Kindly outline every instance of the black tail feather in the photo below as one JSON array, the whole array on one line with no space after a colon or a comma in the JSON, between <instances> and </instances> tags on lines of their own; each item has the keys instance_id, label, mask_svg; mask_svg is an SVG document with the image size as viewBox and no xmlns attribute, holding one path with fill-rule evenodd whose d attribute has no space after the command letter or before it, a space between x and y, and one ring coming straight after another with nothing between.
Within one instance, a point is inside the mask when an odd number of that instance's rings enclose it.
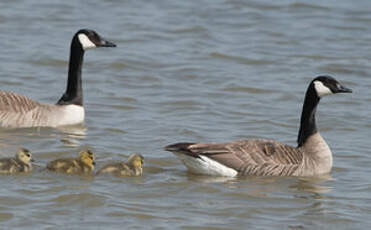
<instances>
[{"instance_id":1,"label":"black tail feather","mask_svg":"<svg viewBox=\"0 0 371 230\"><path fill-rule=\"evenodd\" d=\"M196 143L178 143L174 144L168 145L164 147L164 150L168 151L183 152L187 152L191 151L187 148L190 146Z\"/></svg>"},{"instance_id":2,"label":"black tail feather","mask_svg":"<svg viewBox=\"0 0 371 230\"><path fill-rule=\"evenodd\" d=\"M183 154L197 158L200 158L200 156L196 153L189 149L189 147L197 143L188 143L184 142L186 143L178 143L166 146L163 148L167 151L179 153Z\"/></svg>"}]
</instances>

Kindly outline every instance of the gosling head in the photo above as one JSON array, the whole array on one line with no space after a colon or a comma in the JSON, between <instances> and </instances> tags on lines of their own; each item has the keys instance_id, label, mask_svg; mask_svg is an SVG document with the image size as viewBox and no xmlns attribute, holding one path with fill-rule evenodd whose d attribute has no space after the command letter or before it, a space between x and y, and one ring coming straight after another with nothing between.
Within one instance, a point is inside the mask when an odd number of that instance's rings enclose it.
<instances>
[{"instance_id":1,"label":"gosling head","mask_svg":"<svg viewBox=\"0 0 371 230\"><path fill-rule=\"evenodd\" d=\"M144 157L142 155L138 154L132 154L129 156L128 163L128 164L134 166L136 168L142 168L144 162L142 161L144 161Z\"/></svg>"},{"instance_id":2,"label":"gosling head","mask_svg":"<svg viewBox=\"0 0 371 230\"><path fill-rule=\"evenodd\" d=\"M109 41L105 40L99 35L95 31L87 29L80 29L75 35L73 39L75 41L76 39L84 52L86 50L95 48L100 47L115 47L117 46L113 43ZM74 45L74 43L76 44L77 43L73 42Z\"/></svg>"},{"instance_id":3,"label":"gosling head","mask_svg":"<svg viewBox=\"0 0 371 230\"><path fill-rule=\"evenodd\" d=\"M34 159L33 161L31 153L28 149L22 148L20 148L17 153L16 155L16 159L17 159L22 162L26 164L31 164L29 163L34 161Z\"/></svg>"},{"instance_id":4,"label":"gosling head","mask_svg":"<svg viewBox=\"0 0 371 230\"><path fill-rule=\"evenodd\" d=\"M312 82L314 88L316 92L318 97L320 98L324 96L340 93L352 93L352 90L341 85L337 80L330 76L320 76L315 78Z\"/></svg>"},{"instance_id":5,"label":"gosling head","mask_svg":"<svg viewBox=\"0 0 371 230\"><path fill-rule=\"evenodd\" d=\"M89 150L81 150L79 154L79 158L83 163L87 165L93 169L94 169L95 163L95 157L94 153Z\"/></svg>"}]
</instances>

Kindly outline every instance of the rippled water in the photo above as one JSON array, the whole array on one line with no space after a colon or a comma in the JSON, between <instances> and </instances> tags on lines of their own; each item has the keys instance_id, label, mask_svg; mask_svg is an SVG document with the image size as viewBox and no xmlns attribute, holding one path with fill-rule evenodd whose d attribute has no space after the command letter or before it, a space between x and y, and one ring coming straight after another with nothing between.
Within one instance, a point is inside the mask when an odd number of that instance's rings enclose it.
<instances>
[{"instance_id":1,"label":"rippled water","mask_svg":"<svg viewBox=\"0 0 371 230\"><path fill-rule=\"evenodd\" d=\"M86 122L84 126L60 129L35 129L0 130L0 152L2 156L11 156L21 146L31 149L38 165L30 175L0 176L0 229L275 229L366 229L370 226L371 196L369 133L371 107L369 66L371 49L371 1L243 1L236 0L170 1L131 1L103 0L58 2L42 0L0 1L0 81L1 89L21 93L43 102L55 103L65 90L70 40L79 28L92 28L119 46L114 49L99 49L87 52L83 70L83 82L86 113ZM330 176L315 178L268 178L254 177L227 179L189 175L176 157L161 148L168 144L181 141L226 141L252 137L273 138L291 144L295 144L304 92L311 79L320 74L330 74L355 91L352 95L339 95L322 100L318 112L318 127L334 152L334 167ZM88 177L60 175L41 170L47 162L58 157L74 156L79 150L88 147L97 154L98 167L111 160L125 160L131 152L142 153L145 158L144 176L136 178Z\"/></svg>"}]
</instances>

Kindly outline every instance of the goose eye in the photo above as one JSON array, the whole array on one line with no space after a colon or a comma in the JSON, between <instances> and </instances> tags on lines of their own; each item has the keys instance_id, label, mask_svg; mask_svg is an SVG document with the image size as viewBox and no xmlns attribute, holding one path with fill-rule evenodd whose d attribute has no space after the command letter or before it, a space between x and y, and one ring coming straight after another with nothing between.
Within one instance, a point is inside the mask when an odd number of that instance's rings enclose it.
<instances>
[{"instance_id":1,"label":"goose eye","mask_svg":"<svg viewBox=\"0 0 371 230\"><path fill-rule=\"evenodd\" d=\"M95 33L91 33L93 34L89 34L89 39L94 42L97 43L101 40L100 39L99 36ZM89 154L91 154L90 151Z\"/></svg>"}]
</instances>

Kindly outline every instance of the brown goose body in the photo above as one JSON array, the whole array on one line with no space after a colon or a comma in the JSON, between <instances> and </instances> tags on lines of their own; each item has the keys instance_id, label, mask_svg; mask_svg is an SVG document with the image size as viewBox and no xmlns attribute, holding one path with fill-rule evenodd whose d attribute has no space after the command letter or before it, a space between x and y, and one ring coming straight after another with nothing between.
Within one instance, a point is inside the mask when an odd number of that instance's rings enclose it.
<instances>
[{"instance_id":1,"label":"brown goose body","mask_svg":"<svg viewBox=\"0 0 371 230\"><path fill-rule=\"evenodd\" d=\"M191 163L194 159L203 161L203 156L220 163L224 166L234 170L226 174L233 176L239 175L244 176L248 175L263 176L312 176L318 174L322 174L330 172L332 165L332 155L328 146L318 132L309 139L305 146L297 147L293 147L277 141L262 139L253 139L236 141L225 143L181 143L167 146L166 150L183 154L179 157L183 159L183 163L194 172L195 163ZM198 174L205 174L218 175L218 173L210 173L210 170L202 170L198 167Z\"/></svg>"},{"instance_id":2,"label":"brown goose body","mask_svg":"<svg viewBox=\"0 0 371 230\"><path fill-rule=\"evenodd\" d=\"M12 92L0 91L0 126L8 128L37 127L54 127L82 123L84 119L84 109L82 106L72 105L56 105L42 104L27 97Z\"/></svg>"},{"instance_id":3,"label":"brown goose body","mask_svg":"<svg viewBox=\"0 0 371 230\"><path fill-rule=\"evenodd\" d=\"M304 102L298 138L298 146L294 147L274 140L256 139L243 140L224 143L179 143L166 146L165 150L175 153L182 161L187 168L193 173L220 176L254 175L259 176L311 176L328 173L330 172L333 164L332 154L329 147L318 131L316 127L315 117L316 109L321 97L332 94L339 93L349 93L352 91L344 87L331 77L327 76L321 76L314 79L309 85Z\"/></svg>"}]
</instances>

